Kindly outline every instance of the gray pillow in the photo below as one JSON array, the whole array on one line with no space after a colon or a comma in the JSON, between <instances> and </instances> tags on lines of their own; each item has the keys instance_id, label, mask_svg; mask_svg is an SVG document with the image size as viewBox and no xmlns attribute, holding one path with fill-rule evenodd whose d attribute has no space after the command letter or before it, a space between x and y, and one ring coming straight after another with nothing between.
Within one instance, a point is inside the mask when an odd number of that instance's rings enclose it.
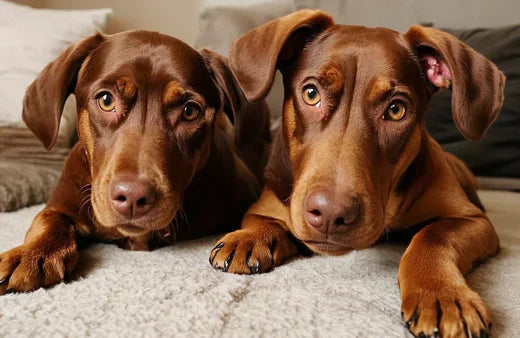
<instances>
[{"instance_id":1,"label":"gray pillow","mask_svg":"<svg viewBox=\"0 0 520 338\"><path fill-rule=\"evenodd\" d=\"M0 127L0 212L11 211L30 205L46 202L50 192L60 176L61 168L70 149L71 141L69 135L60 134L52 151L46 152L41 143L28 128L21 126L11 126L7 127Z\"/></svg>"},{"instance_id":2,"label":"gray pillow","mask_svg":"<svg viewBox=\"0 0 520 338\"><path fill-rule=\"evenodd\" d=\"M457 37L494 62L505 74L507 78L505 89L505 101L499 116L482 140L469 142L462 137L456 128L452 119L451 110L451 92L447 91L435 95L430 105L426 121L427 128L431 134L442 146L446 150L456 155L466 162L466 163L476 175L492 177L511 177L520 178L520 25L490 29L472 29L466 30L456 29L442 29Z\"/></svg>"}]
</instances>

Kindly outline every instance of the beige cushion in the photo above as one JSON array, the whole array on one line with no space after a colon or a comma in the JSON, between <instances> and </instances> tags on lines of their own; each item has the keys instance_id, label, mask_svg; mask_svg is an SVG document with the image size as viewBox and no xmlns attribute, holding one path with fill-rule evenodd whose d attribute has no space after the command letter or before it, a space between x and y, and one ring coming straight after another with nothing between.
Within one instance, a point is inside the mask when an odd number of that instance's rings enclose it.
<instances>
[{"instance_id":1,"label":"beige cushion","mask_svg":"<svg viewBox=\"0 0 520 338\"><path fill-rule=\"evenodd\" d=\"M63 162L75 138L76 118L75 101L73 95L66 103L63 114L58 139L55 147L51 152L47 152L42 145L23 123L21 118L23 97L27 86L32 82L43 68L71 44L84 37L92 34L97 30L103 31L107 25L111 14L111 9L87 10L59 10L37 9L0 0L0 175L0 211L14 210L21 207L46 201L59 176Z\"/></svg>"}]
</instances>

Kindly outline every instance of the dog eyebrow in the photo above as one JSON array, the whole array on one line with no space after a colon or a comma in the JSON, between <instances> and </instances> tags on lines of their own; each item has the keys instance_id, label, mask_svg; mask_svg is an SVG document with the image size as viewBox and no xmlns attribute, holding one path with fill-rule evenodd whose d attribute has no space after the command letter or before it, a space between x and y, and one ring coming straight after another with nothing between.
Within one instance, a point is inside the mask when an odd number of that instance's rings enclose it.
<instances>
[{"instance_id":1,"label":"dog eyebrow","mask_svg":"<svg viewBox=\"0 0 520 338\"><path fill-rule=\"evenodd\" d=\"M134 98L137 92L136 86L135 85L133 81L128 77L121 77L116 81L116 85L119 92L125 99L130 99Z\"/></svg>"},{"instance_id":2,"label":"dog eyebrow","mask_svg":"<svg viewBox=\"0 0 520 338\"><path fill-rule=\"evenodd\" d=\"M336 66L332 65L328 65L321 70L318 74L317 79L320 85L326 88L332 95L336 95L340 93L344 86L344 79L342 74L340 70Z\"/></svg>"},{"instance_id":3,"label":"dog eyebrow","mask_svg":"<svg viewBox=\"0 0 520 338\"><path fill-rule=\"evenodd\" d=\"M399 94L403 96L412 101L412 96L406 86L396 84L395 81L391 80L376 79L369 92L368 97L368 102L372 105L376 105L385 101L395 94Z\"/></svg>"},{"instance_id":4,"label":"dog eyebrow","mask_svg":"<svg viewBox=\"0 0 520 338\"><path fill-rule=\"evenodd\" d=\"M176 81L172 81L167 84L163 94L162 101L163 107L169 106L174 104L180 101L186 96L186 92L182 86Z\"/></svg>"}]
</instances>

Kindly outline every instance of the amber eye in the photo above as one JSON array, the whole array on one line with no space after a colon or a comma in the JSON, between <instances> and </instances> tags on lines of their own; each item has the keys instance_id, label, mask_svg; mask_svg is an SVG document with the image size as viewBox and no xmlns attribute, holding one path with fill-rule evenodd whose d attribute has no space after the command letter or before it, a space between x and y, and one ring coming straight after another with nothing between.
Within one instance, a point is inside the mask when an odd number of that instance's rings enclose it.
<instances>
[{"instance_id":1,"label":"amber eye","mask_svg":"<svg viewBox=\"0 0 520 338\"><path fill-rule=\"evenodd\" d=\"M195 103L189 102L184 106L182 113L182 119L188 121L192 121L194 120L199 116L200 112L200 108Z\"/></svg>"},{"instance_id":2,"label":"amber eye","mask_svg":"<svg viewBox=\"0 0 520 338\"><path fill-rule=\"evenodd\" d=\"M111 94L107 92L102 92L104 93L101 93L97 100L98 105L103 111L110 112L115 112L115 100Z\"/></svg>"},{"instance_id":3,"label":"amber eye","mask_svg":"<svg viewBox=\"0 0 520 338\"><path fill-rule=\"evenodd\" d=\"M400 120L405 116L406 112L406 107L402 101L396 100L397 101L392 101L388 107L383 115L383 120L398 121Z\"/></svg>"},{"instance_id":4,"label":"amber eye","mask_svg":"<svg viewBox=\"0 0 520 338\"><path fill-rule=\"evenodd\" d=\"M321 103L321 97L319 92L317 88L313 85L308 85L304 87L302 95L303 95L303 99L306 104L313 106L317 106L319 107Z\"/></svg>"}]
</instances>

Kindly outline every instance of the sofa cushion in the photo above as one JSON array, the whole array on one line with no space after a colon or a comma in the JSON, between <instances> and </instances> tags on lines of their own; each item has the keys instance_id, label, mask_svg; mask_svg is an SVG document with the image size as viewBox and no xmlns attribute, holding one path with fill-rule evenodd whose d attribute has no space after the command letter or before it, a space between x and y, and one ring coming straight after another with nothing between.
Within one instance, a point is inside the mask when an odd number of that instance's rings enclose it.
<instances>
[{"instance_id":1,"label":"sofa cushion","mask_svg":"<svg viewBox=\"0 0 520 338\"><path fill-rule=\"evenodd\" d=\"M22 103L26 88L36 77L42 69L72 43L86 36L93 34L96 30L103 31L107 25L111 13L111 9L87 10L61 10L35 9L10 2L0 0L0 103L0 177L0 211L8 211L46 201L60 174L62 165L75 139L76 115L75 102L73 96L66 102L56 145L52 151L47 152L39 141L22 122Z\"/></svg>"}]
</instances>

